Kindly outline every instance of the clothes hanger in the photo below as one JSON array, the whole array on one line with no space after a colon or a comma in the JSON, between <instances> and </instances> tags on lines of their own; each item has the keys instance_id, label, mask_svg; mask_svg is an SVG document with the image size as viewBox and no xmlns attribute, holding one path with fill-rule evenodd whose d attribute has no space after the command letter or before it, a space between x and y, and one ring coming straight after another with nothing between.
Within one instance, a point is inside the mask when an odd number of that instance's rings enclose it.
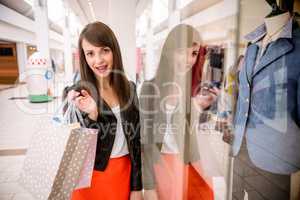
<instances>
[{"instance_id":1,"label":"clothes hanger","mask_svg":"<svg viewBox=\"0 0 300 200\"><path fill-rule=\"evenodd\" d=\"M277 4L276 0L266 0L266 1L272 8L271 14L270 12L265 18L269 18L272 17L285 13L286 11L281 10Z\"/></svg>"}]
</instances>

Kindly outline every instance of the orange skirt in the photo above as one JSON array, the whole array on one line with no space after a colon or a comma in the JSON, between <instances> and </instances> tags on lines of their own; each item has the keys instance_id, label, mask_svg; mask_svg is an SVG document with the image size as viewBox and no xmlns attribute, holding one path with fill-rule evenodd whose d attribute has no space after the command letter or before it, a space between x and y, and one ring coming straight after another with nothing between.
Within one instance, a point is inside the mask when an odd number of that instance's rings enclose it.
<instances>
[{"instance_id":1,"label":"orange skirt","mask_svg":"<svg viewBox=\"0 0 300 200\"><path fill-rule=\"evenodd\" d=\"M98 171L94 170L93 172L91 186L90 188L78 189L73 192L71 200L99 200L97 199L106 200L128 200L130 195L130 179L131 165L129 155L118 158L110 158L107 168L103 171Z\"/></svg>"},{"instance_id":2,"label":"orange skirt","mask_svg":"<svg viewBox=\"0 0 300 200\"><path fill-rule=\"evenodd\" d=\"M161 158L160 162L155 165L154 168L157 186L156 189L160 200L213 200L214 198L213 190L209 185L194 168L191 164L186 165L179 159L177 155L163 153L165 154L161 154Z\"/></svg>"}]
</instances>

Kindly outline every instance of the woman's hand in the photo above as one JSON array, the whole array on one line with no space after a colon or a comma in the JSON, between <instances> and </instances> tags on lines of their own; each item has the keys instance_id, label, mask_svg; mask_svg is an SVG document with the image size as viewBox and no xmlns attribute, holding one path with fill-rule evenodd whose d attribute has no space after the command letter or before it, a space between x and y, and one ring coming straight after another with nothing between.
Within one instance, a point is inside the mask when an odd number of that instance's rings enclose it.
<instances>
[{"instance_id":1,"label":"woman's hand","mask_svg":"<svg viewBox=\"0 0 300 200\"><path fill-rule=\"evenodd\" d=\"M209 107L216 101L218 96L219 96L220 92L221 91L217 88L216 87L209 89L205 94L201 93L196 96L195 101L196 104L203 109L207 109Z\"/></svg>"},{"instance_id":2,"label":"woman's hand","mask_svg":"<svg viewBox=\"0 0 300 200\"><path fill-rule=\"evenodd\" d=\"M86 90L81 90L81 93L74 90L70 90L72 91L69 91L67 97L69 102L70 101L74 101L75 104L78 109L83 112L87 113L89 118L95 121L97 120L98 114L97 105L93 98L92 98Z\"/></svg>"},{"instance_id":3,"label":"woman's hand","mask_svg":"<svg viewBox=\"0 0 300 200\"><path fill-rule=\"evenodd\" d=\"M220 95L220 89L216 87L212 87L214 88L209 89L209 92L213 94L217 97Z\"/></svg>"},{"instance_id":4,"label":"woman's hand","mask_svg":"<svg viewBox=\"0 0 300 200\"><path fill-rule=\"evenodd\" d=\"M131 191L130 196L130 200L143 200L142 191Z\"/></svg>"}]
</instances>

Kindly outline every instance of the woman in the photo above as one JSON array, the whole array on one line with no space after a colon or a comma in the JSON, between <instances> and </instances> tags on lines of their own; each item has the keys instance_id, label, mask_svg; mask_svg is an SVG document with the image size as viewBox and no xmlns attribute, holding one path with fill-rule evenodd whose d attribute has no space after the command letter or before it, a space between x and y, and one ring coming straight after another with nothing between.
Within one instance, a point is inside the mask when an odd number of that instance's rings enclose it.
<instances>
[{"instance_id":1,"label":"woman","mask_svg":"<svg viewBox=\"0 0 300 200\"><path fill-rule=\"evenodd\" d=\"M141 191L142 187L141 172L141 154L139 126L139 114L137 98L134 83L128 81L124 74L120 49L116 37L110 28L106 25L100 22L94 22L86 26L80 34L79 43L81 84L88 86L93 89L72 90L68 92L68 99L73 100L80 111L84 113L84 119L86 127L99 129L94 169L92 177L91 187L73 191L72 200L95 200L100 199L113 200L142 199Z\"/></svg>"},{"instance_id":2,"label":"woman","mask_svg":"<svg viewBox=\"0 0 300 200\"><path fill-rule=\"evenodd\" d=\"M149 199L158 199L162 200L167 199L177 200L188 199L213 199L212 190L199 173L198 162L200 158L197 144L197 140L193 124L195 120L191 118L192 74L192 70L196 63L199 56L199 47L200 38L198 33L193 27L184 24L180 24L173 29L169 34L163 46L159 65L154 79L144 82L140 96L142 113L141 118L141 123L144 152L143 161L144 167L144 180L145 196Z\"/></svg>"}]
</instances>

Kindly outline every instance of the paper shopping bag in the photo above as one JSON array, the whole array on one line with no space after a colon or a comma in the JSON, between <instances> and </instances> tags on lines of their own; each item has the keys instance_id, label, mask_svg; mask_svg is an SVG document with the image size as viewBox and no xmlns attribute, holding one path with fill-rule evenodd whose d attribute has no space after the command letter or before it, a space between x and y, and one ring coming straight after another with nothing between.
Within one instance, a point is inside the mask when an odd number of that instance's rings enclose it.
<instances>
[{"instance_id":1,"label":"paper shopping bag","mask_svg":"<svg viewBox=\"0 0 300 200\"><path fill-rule=\"evenodd\" d=\"M81 172L79 178L78 182L76 185L75 189L77 189L86 188L91 186L92 177L94 166L95 158L96 154L97 140L97 133L95 134L93 134L91 140L90 138L90 142L87 154L85 158ZM92 129L95 131L98 131L94 129ZM92 131L91 128L90 131Z\"/></svg>"},{"instance_id":2,"label":"paper shopping bag","mask_svg":"<svg viewBox=\"0 0 300 200\"><path fill-rule=\"evenodd\" d=\"M33 136L25 159L23 169L19 181L23 187L37 199L44 200L48 199L63 200L69 200L72 192L79 180L91 143L97 135L97 131L95 130L83 128L70 130L69 126L54 126L46 130L40 131ZM93 145L91 148L95 148Z\"/></svg>"},{"instance_id":3,"label":"paper shopping bag","mask_svg":"<svg viewBox=\"0 0 300 200\"><path fill-rule=\"evenodd\" d=\"M96 144L97 140L97 130L84 128L72 130L70 138L68 142L55 180L52 189L51 193L48 199L51 200L65 200L70 199L72 191L76 188L88 187L90 185L94 164Z\"/></svg>"}]
</instances>

